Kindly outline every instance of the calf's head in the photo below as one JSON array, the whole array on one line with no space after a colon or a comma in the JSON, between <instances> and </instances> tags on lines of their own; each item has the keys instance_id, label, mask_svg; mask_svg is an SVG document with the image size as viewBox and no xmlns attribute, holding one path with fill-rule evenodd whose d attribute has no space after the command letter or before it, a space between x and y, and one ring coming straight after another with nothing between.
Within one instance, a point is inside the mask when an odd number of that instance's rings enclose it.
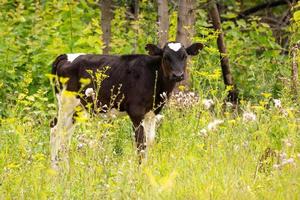
<instances>
[{"instance_id":1,"label":"calf's head","mask_svg":"<svg viewBox=\"0 0 300 200\"><path fill-rule=\"evenodd\" d=\"M184 78L185 71L187 62L187 56L189 55L193 56L198 54L199 52L203 47L204 46L200 43L195 43L186 48L180 43L174 42L168 42L162 49L157 46L153 44L147 44L145 48L148 51L149 55L157 56L161 56L162 58L162 68L164 76L168 79L174 81L178 82L183 80Z\"/></svg>"}]
</instances>

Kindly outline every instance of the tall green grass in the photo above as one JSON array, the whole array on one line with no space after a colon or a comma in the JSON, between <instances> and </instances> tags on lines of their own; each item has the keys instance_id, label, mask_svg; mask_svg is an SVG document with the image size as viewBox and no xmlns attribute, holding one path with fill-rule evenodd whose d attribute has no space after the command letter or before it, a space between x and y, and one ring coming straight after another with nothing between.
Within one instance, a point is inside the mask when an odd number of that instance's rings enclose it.
<instances>
[{"instance_id":1,"label":"tall green grass","mask_svg":"<svg viewBox=\"0 0 300 200\"><path fill-rule=\"evenodd\" d=\"M224 111L221 101L215 98L215 105L213 110L206 110L200 101L189 108L183 108L179 106L169 105L163 110L164 118L158 129L155 145L149 150L148 161L139 166L133 140L131 123L128 117L117 118L113 120L104 118L94 119L79 123L72 139L70 158L70 169L68 173L55 171L50 168L49 147L49 119L55 114L55 110L46 115L40 115L37 109L26 110L23 104L11 108L9 117L1 118L0 135L0 199L161 199L298 199L300 195L300 150L299 135L300 131L299 112L299 104L294 104L283 98L282 108L275 108L268 95L260 105L252 105L248 102L243 101L238 112ZM255 121L244 121L243 116L244 111L252 112L257 116ZM209 132L207 125L216 119L224 121ZM281 163L290 158L294 159L288 164ZM205 134L202 129L208 130Z\"/></svg>"}]
</instances>

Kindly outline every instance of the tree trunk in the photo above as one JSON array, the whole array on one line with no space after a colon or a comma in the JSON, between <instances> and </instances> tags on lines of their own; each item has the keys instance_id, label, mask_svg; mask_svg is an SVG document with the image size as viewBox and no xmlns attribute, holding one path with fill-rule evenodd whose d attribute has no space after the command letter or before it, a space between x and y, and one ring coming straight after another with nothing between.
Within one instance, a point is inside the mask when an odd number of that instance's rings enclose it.
<instances>
[{"instance_id":1,"label":"tree trunk","mask_svg":"<svg viewBox=\"0 0 300 200\"><path fill-rule=\"evenodd\" d=\"M296 100L298 96L298 59L297 59L299 55L300 49L300 40L298 43L294 45L292 49L291 48L292 61L291 80L292 78L291 83L292 83L291 86L292 92L294 96L295 101Z\"/></svg>"},{"instance_id":2,"label":"tree trunk","mask_svg":"<svg viewBox=\"0 0 300 200\"><path fill-rule=\"evenodd\" d=\"M110 0L102 0L100 4L101 14L101 23L102 33L103 31L102 39L104 43L103 54L108 54L110 50L111 29L111 22L113 18L112 5L112 1Z\"/></svg>"},{"instance_id":3,"label":"tree trunk","mask_svg":"<svg viewBox=\"0 0 300 200\"><path fill-rule=\"evenodd\" d=\"M222 31L220 17L218 9L216 4L214 0L210 0L209 10L209 14L212 20L214 29L218 32L217 45L220 53L220 57L222 72L225 86L230 86L231 88L228 95L228 100L232 102L234 104L236 104L238 99L238 93L236 88L235 87L232 75L230 71L229 59L227 53L225 44L224 40L224 36Z\"/></svg>"},{"instance_id":4,"label":"tree trunk","mask_svg":"<svg viewBox=\"0 0 300 200\"><path fill-rule=\"evenodd\" d=\"M179 0L179 6L177 22L177 31L176 40L177 42L181 42L185 47L189 46L191 44L191 40L194 34L194 30L193 28L195 24L195 12L194 8L196 7L196 0Z\"/></svg>"},{"instance_id":5,"label":"tree trunk","mask_svg":"<svg viewBox=\"0 0 300 200\"><path fill-rule=\"evenodd\" d=\"M158 6L158 23L159 27L158 32L159 46L162 48L168 41L169 20L168 9L168 0L157 0Z\"/></svg>"},{"instance_id":6,"label":"tree trunk","mask_svg":"<svg viewBox=\"0 0 300 200\"><path fill-rule=\"evenodd\" d=\"M177 28L176 41L181 43L186 47L187 47L191 44L192 38L194 34L195 16L196 0L179 0L178 14L177 23ZM189 70L190 69L186 68L185 76L185 80L176 85L183 85L185 89L189 89L189 83L188 81L190 76L189 74Z\"/></svg>"},{"instance_id":7,"label":"tree trunk","mask_svg":"<svg viewBox=\"0 0 300 200\"><path fill-rule=\"evenodd\" d=\"M137 51L138 45L138 23L139 7L139 0L133 0L134 2L134 13L135 29L135 33L134 48L134 53L138 52Z\"/></svg>"}]
</instances>

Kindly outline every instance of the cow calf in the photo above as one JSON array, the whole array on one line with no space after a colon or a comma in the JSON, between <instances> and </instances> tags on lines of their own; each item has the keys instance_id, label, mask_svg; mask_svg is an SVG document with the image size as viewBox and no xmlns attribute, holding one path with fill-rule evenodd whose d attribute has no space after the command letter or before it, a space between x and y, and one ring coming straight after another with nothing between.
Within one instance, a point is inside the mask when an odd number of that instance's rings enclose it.
<instances>
[{"instance_id":1,"label":"cow calf","mask_svg":"<svg viewBox=\"0 0 300 200\"><path fill-rule=\"evenodd\" d=\"M171 42L165 45L162 49L155 45L149 44L145 47L149 55L136 54L132 55L123 55L119 56L115 55L77 54L64 54L57 57L53 64L52 74L60 78L65 78L64 84L60 83L56 87L56 95L58 103L58 112L57 119L52 125L50 140L51 148L51 160L53 168L57 168L60 158L68 162L68 153L71 137L74 130L74 122L75 108L80 106L86 109L90 103L92 109L95 113L107 112L113 108L119 111L127 113L132 121L135 133L135 139L139 155L143 157L147 147L153 143L155 136L156 115L158 115L175 86L177 82L182 81L185 75L187 60L188 55L195 56L204 46L199 43L195 43L186 48L181 43ZM100 70L108 77L101 81L101 87L97 87L94 80ZM89 84L84 85L80 82L84 79L92 80Z\"/></svg>"}]
</instances>

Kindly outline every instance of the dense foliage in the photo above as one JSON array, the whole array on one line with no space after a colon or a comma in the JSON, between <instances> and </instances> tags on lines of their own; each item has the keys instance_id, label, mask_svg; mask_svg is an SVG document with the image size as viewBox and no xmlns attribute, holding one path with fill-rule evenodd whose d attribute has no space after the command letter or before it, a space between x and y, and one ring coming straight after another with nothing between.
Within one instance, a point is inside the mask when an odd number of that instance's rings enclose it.
<instances>
[{"instance_id":1,"label":"dense foliage","mask_svg":"<svg viewBox=\"0 0 300 200\"><path fill-rule=\"evenodd\" d=\"M165 118L159 130L158 142L149 153L148 163L138 168L131 136L131 125L127 117L112 121L105 119L96 120L90 119L81 123L72 142L71 159L71 170L69 176L57 176L56 172L49 168L49 120L57 113L52 88L47 77L53 61L59 54L67 52L101 53L103 45L101 38L100 11L98 4L91 0L69 1L0 0L0 199L43 199L67 197L75 199L121 198L148 199L164 198L195 199L200 197L218 199L229 198L233 199L280 198L299 198L300 128L299 100L293 101L290 92L290 76L291 62L289 52L290 46L300 39L300 19L299 4L293 10L289 25L283 29L290 45L282 47L268 24L253 16L247 19L231 20L241 8L236 1L224 1L223 28L233 76L240 93L241 102L239 111L233 112L229 109L225 113L221 103L226 95L221 73L219 55L216 45L217 33L212 29L208 18L205 1L199 1L196 17L194 41L205 43L205 49L189 63L191 88L200 98L199 102L188 109L171 105L164 110ZM115 8L112 29L111 54L129 54L134 52L133 44L138 43L137 53L145 53L144 47L148 43L157 43L157 23L156 2L143 0L140 4L139 21L127 19L126 1L118 1ZM175 40L177 15L176 6L172 4L170 8L170 24L169 39ZM222 125L215 130L201 132L213 119L222 119ZM205 110L200 100L210 98L215 102L214 110ZM247 122L243 117L243 111L256 113L256 118ZM245 7L250 7L263 1L245 1ZM274 9L273 14L280 15L286 7ZM282 106L274 106L273 99L281 99ZM290 165L280 165L285 160L294 159Z\"/></svg>"}]
</instances>

